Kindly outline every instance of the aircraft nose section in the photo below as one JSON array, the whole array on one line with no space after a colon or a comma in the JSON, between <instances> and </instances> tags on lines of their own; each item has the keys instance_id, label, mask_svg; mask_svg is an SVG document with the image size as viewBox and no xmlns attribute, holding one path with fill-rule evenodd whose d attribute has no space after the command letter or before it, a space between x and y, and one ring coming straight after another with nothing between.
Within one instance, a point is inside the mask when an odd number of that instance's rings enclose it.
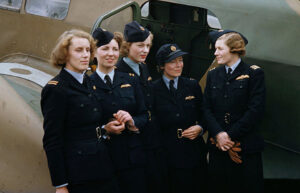
<instances>
[{"instance_id":1,"label":"aircraft nose section","mask_svg":"<svg viewBox=\"0 0 300 193\"><path fill-rule=\"evenodd\" d=\"M42 87L32 80L23 77L29 77L36 74L30 69L25 69L15 66L10 66L5 70L2 63L0 63L0 148L0 192L24 192L24 191L32 193L44 193L53 191L49 175L46 158L43 150L42 141L43 132L42 117L40 110L40 94ZM17 77L12 74L18 74L21 75ZM11 73L2 74L9 71L11 71Z\"/></svg>"}]
</instances>

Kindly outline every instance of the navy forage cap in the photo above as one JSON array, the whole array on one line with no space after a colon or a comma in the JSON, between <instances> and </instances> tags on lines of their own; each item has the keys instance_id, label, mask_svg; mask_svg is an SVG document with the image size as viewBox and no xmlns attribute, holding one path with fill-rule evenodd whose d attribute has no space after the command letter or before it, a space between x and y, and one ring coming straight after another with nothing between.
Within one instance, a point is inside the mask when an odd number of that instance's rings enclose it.
<instances>
[{"instance_id":1,"label":"navy forage cap","mask_svg":"<svg viewBox=\"0 0 300 193\"><path fill-rule=\"evenodd\" d=\"M124 36L126 41L129 42L142 42L146 40L146 39L150 34L149 30L140 25L137 21L133 21L125 25L124 32Z\"/></svg>"},{"instance_id":2,"label":"navy forage cap","mask_svg":"<svg viewBox=\"0 0 300 193\"><path fill-rule=\"evenodd\" d=\"M95 30L92 35L93 37L97 42L96 46L99 47L107 44L113 39L114 35L110 32L105 30L105 29L98 28L96 29Z\"/></svg>"},{"instance_id":3,"label":"navy forage cap","mask_svg":"<svg viewBox=\"0 0 300 193\"><path fill-rule=\"evenodd\" d=\"M210 42L213 46L214 47L216 42L218 38L225 34L230 33L232 32L237 33L241 36L244 41L244 42L246 46L248 42L247 38L240 33L232 30L221 30L217 31L213 31L209 32L208 37L209 35Z\"/></svg>"},{"instance_id":4,"label":"navy forage cap","mask_svg":"<svg viewBox=\"0 0 300 193\"><path fill-rule=\"evenodd\" d=\"M164 66L166 62L167 63L175 59L176 58L189 53L185 52L184 52L179 48L177 44L163 44L159 49L156 54L156 60L159 66Z\"/></svg>"}]
</instances>

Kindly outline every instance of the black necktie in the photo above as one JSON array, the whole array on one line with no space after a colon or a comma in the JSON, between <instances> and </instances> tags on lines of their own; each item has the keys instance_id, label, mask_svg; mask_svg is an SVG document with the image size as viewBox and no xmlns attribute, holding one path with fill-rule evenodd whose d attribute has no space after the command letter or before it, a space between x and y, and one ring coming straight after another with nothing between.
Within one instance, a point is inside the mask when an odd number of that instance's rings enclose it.
<instances>
[{"instance_id":1,"label":"black necktie","mask_svg":"<svg viewBox=\"0 0 300 193\"><path fill-rule=\"evenodd\" d=\"M109 76L110 75L105 75L106 84L107 84L109 88L112 88L112 82Z\"/></svg>"},{"instance_id":2,"label":"black necktie","mask_svg":"<svg viewBox=\"0 0 300 193\"><path fill-rule=\"evenodd\" d=\"M174 86L174 80L170 80L169 84L169 88L172 95L175 96L175 92L176 90Z\"/></svg>"},{"instance_id":3,"label":"black necktie","mask_svg":"<svg viewBox=\"0 0 300 193\"><path fill-rule=\"evenodd\" d=\"M231 74L232 70L231 68L230 68L228 68L227 75L228 78Z\"/></svg>"}]
</instances>

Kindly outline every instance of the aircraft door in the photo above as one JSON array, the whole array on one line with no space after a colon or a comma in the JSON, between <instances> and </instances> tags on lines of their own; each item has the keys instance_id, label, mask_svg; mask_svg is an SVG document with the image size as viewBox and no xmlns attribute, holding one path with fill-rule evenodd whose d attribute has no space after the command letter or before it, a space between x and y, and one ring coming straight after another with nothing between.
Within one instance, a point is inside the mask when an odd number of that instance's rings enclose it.
<instances>
[{"instance_id":1,"label":"aircraft door","mask_svg":"<svg viewBox=\"0 0 300 193\"><path fill-rule=\"evenodd\" d=\"M123 33L125 24L130 22L133 20L140 22L141 18L141 12L138 3L131 1L130 1L113 10L106 13L98 17L91 30L91 34L97 27L100 27L104 29L106 29L112 32L118 31Z\"/></svg>"}]
</instances>

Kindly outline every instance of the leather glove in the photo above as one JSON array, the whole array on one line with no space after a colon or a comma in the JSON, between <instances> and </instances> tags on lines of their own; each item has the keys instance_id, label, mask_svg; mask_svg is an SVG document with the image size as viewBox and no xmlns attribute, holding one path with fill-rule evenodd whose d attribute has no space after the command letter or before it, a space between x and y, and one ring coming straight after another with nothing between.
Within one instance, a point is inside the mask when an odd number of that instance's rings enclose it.
<instances>
[{"instance_id":1,"label":"leather glove","mask_svg":"<svg viewBox=\"0 0 300 193\"><path fill-rule=\"evenodd\" d=\"M241 147L240 146L240 142L235 142L234 146L229 150L228 151L230 157L232 161L238 164L241 164L242 162L242 160L241 155L240 157L238 153L242 151Z\"/></svg>"},{"instance_id":2,"label":"leather glove","mask_svg":"<svg viewBox=\"0 0 300 193\"><path fill-rule=\"evenodd\" d=\"M241 158L238 154L238 152L241 152L242 150L240 146L240 142L235 142L234 146L230 149L228 151L229 156L233 162L238 163L236 164L240 164L242 163L242 159ZM210 141L211 143L216 145L217 148L218 146L218 145L213 138L210 138Z\"/></svg>"}]
</instances>

